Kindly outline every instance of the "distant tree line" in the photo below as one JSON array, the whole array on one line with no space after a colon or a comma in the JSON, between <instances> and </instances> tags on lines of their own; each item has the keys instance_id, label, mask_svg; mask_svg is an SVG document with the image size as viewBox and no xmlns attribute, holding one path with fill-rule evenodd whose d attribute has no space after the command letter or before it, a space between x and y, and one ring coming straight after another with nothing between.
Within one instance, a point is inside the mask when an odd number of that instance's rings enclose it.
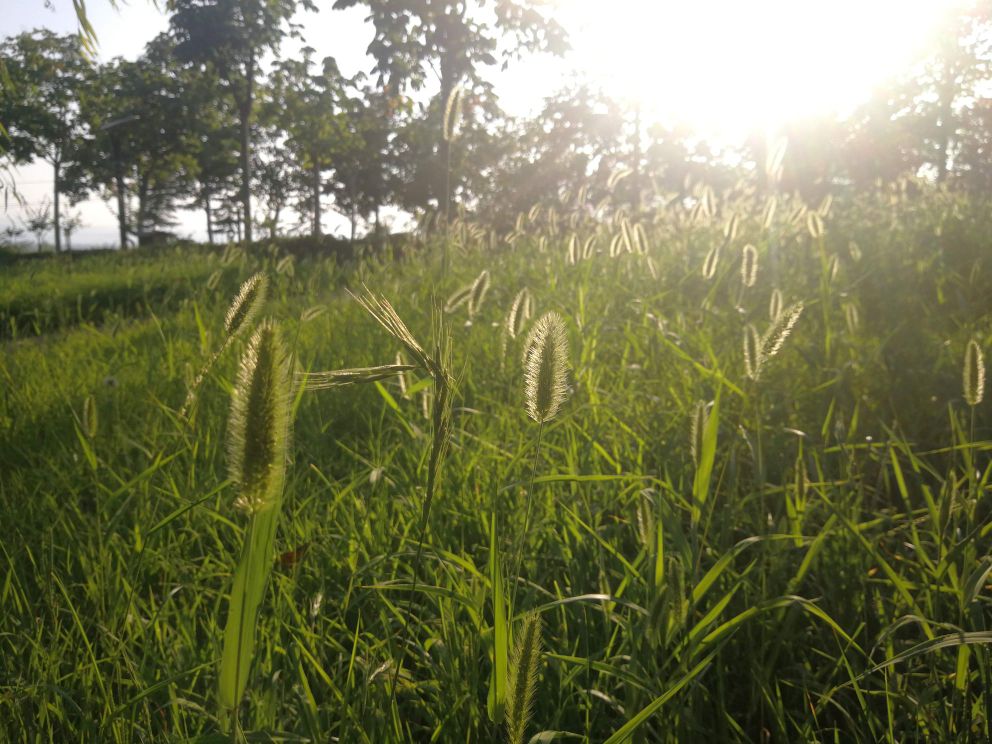
<instances>
[{"instance_id":1,"label":"distant tree line","mask_svg":"<svg viewBox=\"0 0 992 744\"><path fill-rule=\"evenodd\" d=\"M139 59L93 63L87 37L37 30L0 41L0 164L9 179L9 166L41 159L51 167L54 184L51 202L56 251L78 223L64 208L94 193L116 204L122 242L170 228L180 207L202 209L208 237L251 241L286 231L321 236L322 214L330 207L349 219L353 239L361 225L380 231L380 210L392 205L420 215L445 214L449 202L497 226L511 226L517 213L582 189L591 202L608 197L634 211L702 184L729 188L746 170L761 187L797 191L810 201L841 189L870 189L909 173L923 174L956 188L992 191L992 101L989 97L991 17L986 6L948 16L936 50L905 78L885 87L844 121L827 118L792 123L779 142L756 136L731 157L699 139L687 127L652 125L643 132L639 116L598 89L579 83L550 95L535 118L508 118L482 71L530 52L563 53L568 46L565 31L532 0L482 0L473 6L460 0L335 0L337 10L363 4L374 27L372 76L345 77L332 57L317 60L310 46L291 58L279 56L285 40L302 38L294 14L317 9L311 0L167 0L170 30L151 41ZM456 136L444 136L445 109L460 121ZM416 93L433 84L438 92L424 103L415 103ZM289 214L298 222L283 227Z\"/></svg>"}]
</instances>

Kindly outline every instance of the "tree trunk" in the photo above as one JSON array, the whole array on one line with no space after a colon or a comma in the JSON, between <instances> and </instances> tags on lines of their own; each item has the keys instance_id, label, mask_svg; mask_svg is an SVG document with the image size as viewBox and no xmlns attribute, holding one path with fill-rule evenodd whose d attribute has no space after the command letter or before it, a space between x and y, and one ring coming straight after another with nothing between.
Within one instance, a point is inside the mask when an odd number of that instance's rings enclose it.
<instances>
[{"instance_id":1,"label":"tree trunk","mask_svg":"<svg viewBox=\"0 0 992 744\"><path fill-rule=\"evenodd\" d=\"M945 77L939 88L939 156L937 181L943 184L948 174L950 154L952 143L954 85L953 80L953 73L945 67L944 72Z\"/></svg>"},{"instance_id":2,"label":"tree trunk","mask_svg":"<svg viewBox=\"0 0 992 744\"><path fill-rule=\"evenodd\" d=\"M321 207L320 200L321 178L319 165L316 158L312 156L312 182L313 220L312 233L315 238L320 238L322 233L321 222Z\"/></svg>"},{"instance_id":3,"label":"tree trunk","mask_svg":"<svg viewBox=\"0 0 992 744\"><path fill-rule=\"evenodd\" d=\"M214 243L214 238L211 208L211 194L208 188L205 193L204 200L204 207L206 215L207 226L208 244L212 246Z\"/></svg>"},{"instance_id":4,"label":"tree trunk","mask_svg":"<svg viewBox=\"0 0 992 744\"><path fill-rule=\"evenodd\" d=\"M245 94L239 106L240 126L241 130L240 137L242 181L241 188L241 197L244 227L244 239L246 246L250 246L252 242L251 187L250 119L253 104L254 66L254 51L249 54L246 73Z\"/></svg>"},{"instance_id":5,"label":"tree trunk","mask_svg":"<svg viewBox=\"0 0 992 744\"><path fill-rule=\"evenodd\" d=\"M148 181L147 177L142 176L139 180L137 213L135 221L135 229L138 240L138 245L141 246L141 238L145 231L145 226L148 191Z\"/></svg>"},{"instance_id":6,"label":"tree trunk","mask_svg":"<svg viewBox=\"0 0 992 744\"><path fill-rule=\"evenodd\" d=\"M451 144L444 129L444 119L450 97L456 83L452 62L448 54L443 54L440 61L441 75L441 88L440 92L441 114L441 139L439 153L443 169L443 191L440 201L440 206L444 219L446 231L450 215L451 187L450 169L451 151Z\"/></svg>"},{"instance_id":7,"label":"tree trunk","mask_svg":"<svg viewBox=\"0 0 992 744\"><path fill-rule=\"evenodd\" d=\"M57 159L54 163L54 199L53 210L54 244L56 253L61 252L61 232L60 209L60 163Z\"/></svg>"},{"instance_id":8,"label":"tree trunk","mask_svg":"<svg viewBox=\"0 0 992 744\"><path fill-rule=\"evenodd\" d=\"M127 223L125 189L121 158L119 139L116 133L112 133L111 137L115 171L115 180L118 214L118 222L120 245L121 250L127 250Z\"/></svg>"},{"instance_id":9,"label":"tree trunk","mask_svg":"<svg viewBox=\"0 0 992 744\"><path fill-rule=\"evenodd\" d=\"M275 204L273 211L273 216L270 230L269 239L273 240L276 238L278 230L278 223L282 207L281 200Z\"/></svg>"}]
</instances>

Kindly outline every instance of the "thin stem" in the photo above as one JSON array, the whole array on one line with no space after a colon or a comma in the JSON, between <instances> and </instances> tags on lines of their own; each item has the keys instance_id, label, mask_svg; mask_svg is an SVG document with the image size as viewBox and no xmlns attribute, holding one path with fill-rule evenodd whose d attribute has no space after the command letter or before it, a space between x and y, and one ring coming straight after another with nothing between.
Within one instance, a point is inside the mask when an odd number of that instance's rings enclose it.
<instances>
[{"instance_id":1,"label":"thin stem","mask_svg":"<svg viewBox=\"0 0 992 744\"><path fill-rule=\"evenodd\" d=\"M418 585L419 572L430 508L428 504L422 515L413 569L413 579L411 591L407 605L407 615L409 616ZM402 655L395 665L392 677L390 695L391 707L396 701L396 690L400 669L402 665ZM410 625L409 620L404 618L404 642L410 641ZM403 648L401 644L400 651Z\"/></svg>"},{"instance_id":2,"label":"thin stem","mask_svg":"<svg viewBox=\"0 0 992 744\"><path fill-rule=\"evenodd\" d=\"M518 546L514 570L510 575L515 577L509 610L511 618L514 610L516 594L519 584L519 573L522 569L523 553L526 547L534 499L533 494L534 484L543 436L544 422L540 423L529 485L527 493L527 509L525 513L525 521Z\"/></svg>"}]
</instances>

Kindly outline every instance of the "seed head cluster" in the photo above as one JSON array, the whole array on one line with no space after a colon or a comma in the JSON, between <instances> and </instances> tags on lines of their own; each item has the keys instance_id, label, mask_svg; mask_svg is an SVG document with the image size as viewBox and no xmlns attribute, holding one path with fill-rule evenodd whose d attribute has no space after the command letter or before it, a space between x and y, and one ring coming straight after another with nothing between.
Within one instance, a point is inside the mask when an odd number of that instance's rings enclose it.
<instances>
[{"instance_id":1,"label":"seed head cluster","mask_svg":"<svg viewBox=\"0 0 992 744\"><path fill-rule=\"evenodd\" d=\"M228 436L230 478L240 486L239 506L250 512L262 511L277 502L283 486L290 433L290 391L287 357L276 325L266 321L255 331L242 358L232 399Z\"/></svg>"},{"instance_id":2,"label":"seed head cluster","mask_svg":"<svg viewBox=\"0 0 992 744\"><path fill-rule=\"evenodd\" d=\"M562 319L556 312L549 312L538 319L532 328L524 346L523 363L525 382L525 404L528 415L536 422L544 423L554 418L567 396L568 343L566 329Z\"/></svg>"},{"instance_id":3,"label":"seed head cluster","mask_svg":"<svg viewBox=\"0 0 992 744\"><path fill-rule=\"evenodd\" d=\"M229 337L235 336L250 325L259 312L266 298L268 286L268 279L263 273L256 273L243 283L229 308L225 318L225 330Z\"/></svg>"},{"instance_id":4,"label":"seed head cluster","mask_svg":"<svg viewBox=\"0 0 992 744\"><path fill-rule=\"evenodd\" d=\"M983 353L981 348L976 340L972 339L968 344L966 349L963 372L963 380L964 396L967 404L974 407L981 403L984 397L985 379L985 367Z\"/></svg>"}]
</instances>

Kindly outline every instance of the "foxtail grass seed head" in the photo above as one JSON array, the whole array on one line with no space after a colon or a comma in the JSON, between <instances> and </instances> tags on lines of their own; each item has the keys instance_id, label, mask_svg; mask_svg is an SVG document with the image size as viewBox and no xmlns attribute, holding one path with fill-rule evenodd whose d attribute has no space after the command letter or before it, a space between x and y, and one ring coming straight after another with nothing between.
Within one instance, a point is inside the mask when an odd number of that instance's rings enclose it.
<instances>
[{"instance_id":1,"label":"foxtail grass seed head","mask_svg":"<svg viewBox=\"0 0 992 744\"><path fill-rule=\"evenodd\" d=\"M772 325L761 340L760 352L762 357L762 362L775 356L780 350L798 320L804 309L803 303L799 302L793 305L781 313L779 317Z\"/></svg>"},{"instance_id":2,"label":"foxtail grass seed head","mask_svg":"<svg viewBox=\"0 0 992 744\"><path fill-rule=\"evenodd\" d=\"M853 303L847 303L844 306L845 320L848 331L851 335L855 335L860 325L860 318L857 306Z\"/></svg>"},{"instance_id":3,"label":"foxtail grass seed head","mask_svg":"<svg viewBox=\"0 0 992 744\"><path fill-rule=\"evenodd\" d=\"M726 242L729 243L735 240L738 232L739 220L738 214L734 213L728 220L724 228L724 237Z\"/></svg>"},{"instance_id":4,"label":"foxtail grass seed head","mask_svg":"<svg viewBox=\"0 0 992 744\"><path fill-rule=\"evenodd\" d=\"M583 244L582 251L582 259L590 259L596 252L596 243L597 239L595 234L588 237Z\"/></svg>"},{"instance_id":5,"label":"foxtail grass seed head","mask_svg":"<svg viewBox=\"0 0 992 744\"><path fill-rule=\"evenodd\" d=\"M87 438L92 440L96 437L98 430L98 414L95 397L92 395L88 395L84 402L82 420L83 426L83 430Z\"/></svg>"},{"instance_id":6,"label":"foxtail grass seed head","mask_svg":"<svg viewBox=\"0 0 992 744\"><path fill-rule=\"evenodd\" d=\"M228 445L230 478L240 486L238 505L251 512L262 511L276 502L283 487L290 432L290 390L287 357L276 325L266 321L255 331L242 358L232 397L228 434Z\"/></svg>"},{"instance_id":7,"label":"foxtail grass seed head","mask_svg":"<svg viewBox=\"0 0 992 744\"><path fill-rule=\"evenodd\" d=\"M525 380L525 402L528 415L536 422L543 423L554 418L567 395L567 363L568 346L566 329L562 319L556 312L549 312L540 318L534 325L529 334L524 347L523 364Z\"/></svg>"},{"instance_id":8,"label":"foxtail grass seed head","mask_svg":"<svg viewBox=\"0 0 992 744\"><path fill-rule=\"evenodd\" d=\"M642 224L639 222L634 224L633 229L634 238L638 248L638 252L642 254L646 254L649 247L649 243L646 231Z\"/></svg>"},{"instance_id":9,"label":"foxtail grass seed head","mask_svg":"<svg viewBox=\"0 0 992 744\"><path fill-rule=\"evenodd\" d=\"M616 258L621 254L621 250L623 246L623 238L622 234L618 232L611 239L609 250L609 256L612 258Z\"/></svg>"},{"instance_id":10,"label":"foxtail grass seed head","mask_svg":"<svg viewBox=\"0 0 992 744\"><path fill-rule=\"evenodd\" d=\"M473 283L472 286L469 299L469 313L470 317L474 317L481 308L490 285L490 274L488 270L483 270Z\"/></svg>"},{"instance_id":11,"label":"foxtail grass seed head","mask_svg":"<svg viewBox=\"0 0 992 744\"><path fill-rule=\"evenodd\" d=\"M243 283L228 310L225 319L225 330L229 338L235 336L251 325L265 301L268 287L268 279L263 273L256 273Z\"/></svg>"},{"instance_id":12,"label":"foxtail grass seed head","mask_svg":"<svg viewBox=\"0 0 992 744\"><path fill-rule=\"evenodd\" d=\"M468 284L454 291L448 298L444 307L445 312L452 313L462 305L468 302L474 288L474 284Z\"/></svg>"},{"instance_id":13,"label":"foxtail grass seed head","mask_svg":"<svg viewBox=\"0 0 992 744\"><path fill-rule=\"evenodd\" d=\"M398 375L398 383L402 397L409 399L409 383L407 379L407 372L403 372ZM395 359L395 364L397 367L402 366L406 366L407 362L401 350L397 352Z\"/></svg>"},{"instance_id":14,"label":"foxtail grass seed head","mask_svg":"<svg viewBox=\"0 0 992 744\"><path fill-rule=\"evenodd\" d=\"M827 194L822 201L816 211L824 218L828 218L833 201L833 197L832 194Z\"/></svg>"},{"instance_id":15,"label":"foxtail grass seed head","mask_svg":"<svg viewBox=\"0 0 992 744\"><path fill-rule=\"evenodd\" d=\"M836 280L840 264L838 254L834 254L829 257L827 271L831 282Z\"/></svg>"},{"instance_id":16,"label":"foxtail grass seed head","mask_svg":"<svg viewBox=\"0 0 992 744\"><path fill-rule=\"evenodd\" d=\"M698 401L694 406L691 423L690 440L690 450L695 468L699 466L699 461L702 451L702 441L708 417L709 409L708 404L702 401Z\"/></svg>"},{"instance_id":17,"label":"foxtail grass seed head","mask_svg":"<svg viewBox=\"0 0 992 744\"><path fill-rule=\"evenodd\" d=\"M983 351L976 340L972 338L967 345L964 362L963 379L964 396L967 404L973 407L981 403L984 397L985 379L985 369Z\"/></svg>"},{"instance_id":18,"label":"foxtail grass seed head","mask_svg":"<svg viewBox=\"0 0 992 744\"><path fill-rule=\"evenodd\" d=\"M276 274L285 275L291 277L295 276L295 263L292 255L287 255L280 259L276 266Z\"/></svg>"},{"instance_id":19,"label":"foxtail grass seed head","mask_svg":"<svg viewBox=\"0 0 992 744\"><path fill-rule=\"evenodd\" d=\"M769 305L769 317L772 322L776 321L782 312L783 304L783 296L781 290L776 287L771 293Z\"/></svg>"},{"instance_id":20,"label":"foxtail grass seed head","mask_svg":"<svg viewBox=\"0 0 992 744\"><path fill-rule=\"evenodd\" d=\"M762 225L765 230L770 229L773 223L777 207L777 201L775 197L770 197L765 204L762 219Z\"/></svg>"},{"instance_id":21,"label":"foxtail grass seed head","mask_svg":"<svg viewBox=\"0 0 992 744\"><path fill-rule=\"evenodd\" d=\"M445 141L450 142L454 140L457 135L461 110L462 89L461 85L456 85L451 91L448 96L445 105L443 120L443 130L442 134Z\"/></svg>"},{"instance_id":22,"label":"foxtail grass seed head","mask_svg":"<svg viewBox=\"0 0 992 744\"><path fill-rule=\"evenodd\" d=\"M575 265L579 259L578 253L579 249L577 236L573 233L569 237L567 245L566 261L568 265Z\"/></svg>"},{"instance_id":23,"label":"foxtail grass seed head","mask_svg":"<svg viewBox=\"0 0 992 744\"><path fill-rule=\"evenodd\" d=\"M703 278L708 280L713 278L716 272L717 266L719 261L720 247L719 245L714 245L707 254L704 261L702 269L702 274Z\"/></svg>"},{"instance_id":24,"label":"foxtail grass seed head","mask_svg":"<svg viewBox=\"0 0 992 744\"><path fill-rule=\"evenodd\" d=\"M527 726L531 716L538 677L538 669L541 653L541 620L538 612L530 612L524 617L522 627L510 659L507 678L506 723L509 744L525 744Z\"/></svg>"},{"instance_id":25,"label":"foxtail grass seed head","mask_svg":"<svg viewBox=\"0 0 992 744\"><path fill-rule=\"evenodd\" d=\"M651 256L646 256L645 263L647 267L653 281L657 281L659 277L658 271L654 261Z\"/></svg>"},{"instance_id":26,"label":"foxtail grass seed head","mask_svg":"<svg viewBox=\"0 0 992 744\"><path fill-rule=\"evenodd\" d=\"M506 332L511 339L515 339L519 333L524 323L531 317L532 311L532 299L530 291L525 287L518 292L513 301L509 312L506 319L505 328Z\"/></svg>"},{"instance_id":27,"label":"foxtail grass seed head","mask_svg":"<svg viewBox=\"0 0 992 744\"><path fill-rule=\"evenodd\" d=\"M758 268L758 256L757 249L752 244L748 244L743 247L741 267L741 279L744 286L750 288L755 284Z\"/></svg>"},{"instance_id":28,"label":"foxtail grass seed head","mask_svg":"<svg viewBox=\"0 0 992 744\"><path fill-rule=\"evenodd\" d=\"M746 375L751 379L757 381L760 375L761 355L760 351L761 341L758 331L753 325L749 324L744 328L743 341L743 351L745 370Z\"/></svg>"},{"instance_id":29,"label":"foxtail grass seed head","mask_svg":"<svg viewBox=\"0 0 992 744\"><path fill-rule=\"evenodd\" d=\"M425 419L430 420L433 403L433 394L430 388L423 388L420 392L419 397L421 405L421 413Z\"/></svg>"},{"instance_id":30,"label":"foxtail grass seed head","mask_svg":"<svg viewBox=\"0 0 992 744\"><path fill-rule=\"evenodd\" d=\"M818 239L822 237L824 233L824 227L823 218L815 211L807 212L806 219L807 230L813 239Z\"/></svg>"}]
</instances>

